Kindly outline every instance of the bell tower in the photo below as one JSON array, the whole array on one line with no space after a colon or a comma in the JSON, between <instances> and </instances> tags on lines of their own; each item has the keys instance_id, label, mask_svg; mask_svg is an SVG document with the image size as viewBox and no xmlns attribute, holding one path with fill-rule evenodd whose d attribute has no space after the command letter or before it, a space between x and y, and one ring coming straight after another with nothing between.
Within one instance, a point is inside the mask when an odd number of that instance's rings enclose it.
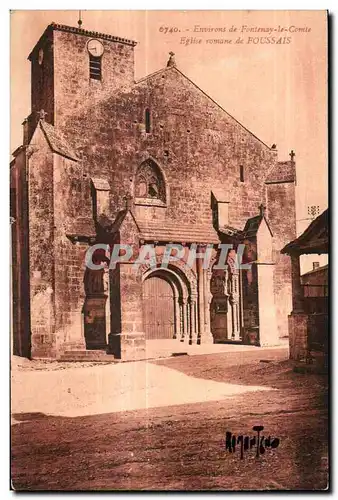
<instances>
[{"instance_id":1,"label":"bell tower","mask_svg":"<svg viewBox=\"0 0 338 500\"><path fill-rule=\"evenodd\" d=\"M67 117L86 107L90 107L97 101L113 95L117 89L128 88L134 83L134 48L137 42L110 35L86 30L81 28L52 23L46 29L33 49L28 58L31 62L31 114L29 118L29 137L37 124L37 114L42 108L46 113L46 121L59 128L65 124Z\"/></svg>"}]
</instances>

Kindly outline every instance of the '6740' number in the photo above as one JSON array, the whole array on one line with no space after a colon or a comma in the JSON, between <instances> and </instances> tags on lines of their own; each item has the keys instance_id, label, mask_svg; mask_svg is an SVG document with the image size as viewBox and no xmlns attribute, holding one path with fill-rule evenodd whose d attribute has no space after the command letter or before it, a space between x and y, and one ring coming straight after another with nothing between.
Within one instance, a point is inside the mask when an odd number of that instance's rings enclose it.
<instances>
[{"instance_id":1,"label":"'6740' number","mask_svg":"<svg viewBox=\"0 0 338 500\"><path fill-rule=\"evenodd\" d=\"M175 33L179 32L179 29L176 27L161 26L159 29L159 32L166 34L167 33Z\"/></svg>"}]
</instances>

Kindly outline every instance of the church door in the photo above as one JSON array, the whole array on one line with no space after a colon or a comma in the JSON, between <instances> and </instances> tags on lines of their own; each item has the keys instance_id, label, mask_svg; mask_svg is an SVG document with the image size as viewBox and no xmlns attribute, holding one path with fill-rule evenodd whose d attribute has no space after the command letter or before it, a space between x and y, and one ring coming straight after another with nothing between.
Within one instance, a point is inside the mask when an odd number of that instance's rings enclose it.
<instances>
[{"instance_id":1,"label":"church door","mask_svg":"<svg viewBox=\"0 0 338 500\"><path fill-rule=\"evenodd\" d=\"M172 286L167 280L159 276L151 276L143 282L143 298L144 326L146 339L173 339L175 331L174 295Z\"/></svg>"}]
</instances>

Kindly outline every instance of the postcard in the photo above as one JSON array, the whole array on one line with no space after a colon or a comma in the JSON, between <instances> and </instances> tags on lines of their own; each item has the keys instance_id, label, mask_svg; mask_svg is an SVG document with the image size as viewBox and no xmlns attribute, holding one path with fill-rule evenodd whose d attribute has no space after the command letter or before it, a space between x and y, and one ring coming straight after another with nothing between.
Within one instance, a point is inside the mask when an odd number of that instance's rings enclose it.
<instances>
[{"instance_id":1,"label":"postcard","mask_svg":"<svg viewBox=\"0 0 338 500\"><path fill-rule=\"evenodd\" d=\"M199 11L171 10L87 11L15 10L11 12L11 149L10 178L11 265L11 488L16 491L322 491L330 489L328 381L329 357L328 298L328 11Z\"/></svg>"}]
</instances>

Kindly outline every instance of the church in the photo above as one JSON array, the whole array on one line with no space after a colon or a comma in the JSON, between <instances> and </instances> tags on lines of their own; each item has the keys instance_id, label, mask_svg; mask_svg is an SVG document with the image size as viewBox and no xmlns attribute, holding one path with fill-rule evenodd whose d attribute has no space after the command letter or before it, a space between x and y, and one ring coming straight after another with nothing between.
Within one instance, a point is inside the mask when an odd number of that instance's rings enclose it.
<instances>
[{"instance_id":1,"label":"church","mask_svg":"<svg viewBox=\"0 0 338 500\"><path fill-rule=\"evenodd\" d=\"M178 345L230 343L275 346L287 335L287 320L292 308L291 261L279 251L296 236L295 196L296 172L293 150L288 161L279 161L276 145L268 146L240 123L185 75L171 51L163 68L137 81L134 77L134 41L81 28L52 23L46 29L28 57L31 64L31 114L24 120L22 145L14 151L10 169L12 248L12 330L14 354L35 359L76 360L94 354L101 359L133 360L146 358L147 342L169 340ZM114 269L108 267L106 252L94 253L99 269L91 269L85 264L88 249L97 244L131 246L136 254L145 244L154 246L158 266L133 266L133 259L119 262ZM185 251L165 268L159 265L167 244L180 244ZM233 245L223 269L216 265L221 244ZM244 248L245 270L236 267L236 252L240 245ZM192 267L185 265L192 246L199 251ZM203 253L210 247L212 254L208 267L203 266Z\"/></svg>"}]
</instances>

